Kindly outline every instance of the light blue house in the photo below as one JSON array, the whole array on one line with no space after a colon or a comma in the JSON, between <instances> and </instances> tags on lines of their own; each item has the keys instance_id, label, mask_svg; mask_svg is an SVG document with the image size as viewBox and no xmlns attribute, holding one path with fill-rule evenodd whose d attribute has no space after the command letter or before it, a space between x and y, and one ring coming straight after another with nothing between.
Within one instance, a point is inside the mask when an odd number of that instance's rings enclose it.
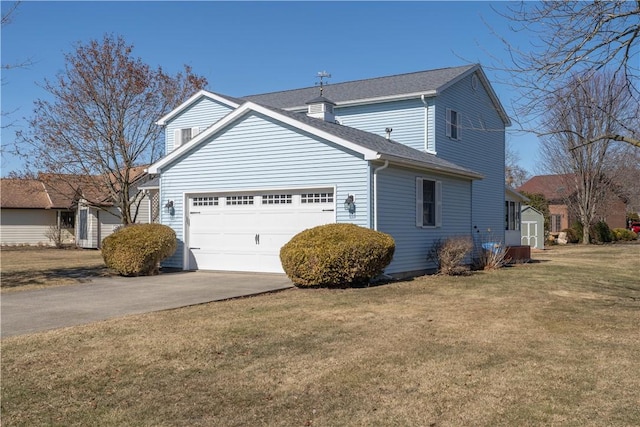
<instances>
[{"instance_id":1,"label":"light blue house","mask_svg":"<svg viewBox=\"0 0 640 427\"><path fill-rule=\"evenodd\" d=\"M326 85L321 89L314 87L236 98L204 91L199 92L156 123L165 127L167 155L148 169L159 176L160 221L175 229L180 243L177 253L166 262L166 266L188 269L282 272L278 250L296 233L319 224L345 221L391 234L396 242L396 252L386 274L413 274L435 268L426 257L435 241L449 236L490 234L492 240L505 242L504 212L505 206L504 173L505 127L511 123L480 66L472 65Z\"/></svg>"}]
</instances>

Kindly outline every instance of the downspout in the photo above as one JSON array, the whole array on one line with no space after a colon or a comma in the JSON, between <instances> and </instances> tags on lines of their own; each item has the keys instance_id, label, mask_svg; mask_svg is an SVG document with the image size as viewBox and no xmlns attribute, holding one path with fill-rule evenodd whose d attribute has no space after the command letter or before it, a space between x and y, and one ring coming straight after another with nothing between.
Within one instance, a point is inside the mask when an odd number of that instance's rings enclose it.
<instances>
[{"instance_id":1,"label":"downspout","mask_svg":"<svg viewBox=\"0 0 640 427\"><path fill-rule=\"evenodd\" d=\"M425 99L425 95L423 93L421 96L421 100L424 106L424 147L426 152L430 151L429 150L428 141L428 105Z\"/></svg>"},{"instance_id":2,"label":"downspout","mask_svg":"<svg viewBox=\"0 0 640 427\"><path fill-rule=\"evenodd\" d=\"M378 172L388 167L390 161L386 160L385 161L384 165L377 167L374 171L374 181L373 185L374 195L374 208L373 212L374 216L374 230L378 232L378 201L377 180L377 176Z\"/></svg>"}]
</instances>

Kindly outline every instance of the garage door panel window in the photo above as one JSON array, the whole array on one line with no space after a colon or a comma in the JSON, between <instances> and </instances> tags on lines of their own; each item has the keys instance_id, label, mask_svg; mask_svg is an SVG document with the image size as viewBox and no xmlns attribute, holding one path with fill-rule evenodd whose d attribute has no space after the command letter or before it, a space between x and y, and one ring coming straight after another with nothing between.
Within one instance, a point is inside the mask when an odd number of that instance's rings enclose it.
<instances>
[{"instance_id":1,"label":"garage door panel window","mask_svg":"<svg viewBox=\"0 0 640 427\"><path fill-rule=\"evenodd\" d=\"M241 196L227 196L226 199L226 205L229 206L254 205L254 196L251 196L243 195Z\"/></svg>"},{"instance_id":2,"label":"garage door panel window","mask_svg":"<svg viewBox=\"0 0 640 427\"><path fill-rule=\"evenodd\" d=\"M301 203L304 204L327 203L333 203L334 199L333 192L327 192L323 193L301 193Z\"/></svg>"},{"instance_id":3,"label":"garage door panel window","mask_svg":"<svg viewBox=\"0 0 640 427\"><path fill-rule=\"evenodd\" d=\"M290 204L294 202L291 194L270 194L266 195L262 195L262 204L265 205Z\"/></svg>"},{"instance_id":4,"label":"garage door panel window","mask_svg":"<svg viewBox=\"0 0 640 427\"><path fill-rule=\"evenodd\" d=\"M218 197L194 197L192 200L192 205L195 206L217 206L219 205L219 201Z\"/></svg>"}]
</instances>

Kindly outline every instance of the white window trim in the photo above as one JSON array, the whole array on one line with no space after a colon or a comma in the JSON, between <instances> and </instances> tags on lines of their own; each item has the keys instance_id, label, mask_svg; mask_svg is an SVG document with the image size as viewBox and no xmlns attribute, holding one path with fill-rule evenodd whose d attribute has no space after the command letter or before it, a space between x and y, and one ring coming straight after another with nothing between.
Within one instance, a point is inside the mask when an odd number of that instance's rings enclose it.
<instances>
[{"instance_id":1,"label":"white window trim","mask_svg":"<svg viewBox=\"0 0 640 427\"><path fill-rule=\"evenodd\" d=\"M416 177L416 227L421 228L438 228L442 227L442 182L434 179L421 177ZM423 181L428 181L435 182L435 225L425 225L423 222L424 215L423 214Z\"/></svg>"},{"instance_id":2,"label":"white window trim","mask_svg":"<svg viewBox=\"0 0 640 427\"><path fill-rule=\"evenodd\" d=\"M454 140L460 140L461 138L460 115L459 111L447 108L446 111L446 136ZM456 137L452 137L452 128L456 128L457 133ZM452 112L455 112L455 123L453 122L452 117Z\"/></svg>"},{"instance_id":3,"label":"white window trim","mask_svg":"<svg viewBox=\"0 0 640 427\"><path fill-rule=\"evenodd\" d=\"M183 145L193 138L198 135L200 131L200 127L192 127L190 128L180 128L174 129L174 146L173 148L175 149ZM186 129L190 129L190 138L186 140L182 141L182 131Z\"/></svg>"}]
</instances>

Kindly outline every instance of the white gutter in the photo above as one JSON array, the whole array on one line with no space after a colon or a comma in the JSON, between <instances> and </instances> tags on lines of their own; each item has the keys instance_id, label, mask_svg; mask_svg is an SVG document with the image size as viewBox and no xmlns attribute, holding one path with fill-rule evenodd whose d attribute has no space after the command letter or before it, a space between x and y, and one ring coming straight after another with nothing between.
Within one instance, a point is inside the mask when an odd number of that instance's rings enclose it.
<instances>
[{"instance_id":1,"label":"white gutter","mask_svg":"<svg viewBox=\"0 0 640 427\"><path fill-rule=\"evenodd\" d=\"M374 180L373 187L374 193L373 197L374 201L374 211L373 209L374 217L374 230L378 232L378 201L377 180L377 176L378 172L388 167L390 161L386 160L385 161L384 165L377 167L374 171Z\"/></svg>"}]
</instances>

